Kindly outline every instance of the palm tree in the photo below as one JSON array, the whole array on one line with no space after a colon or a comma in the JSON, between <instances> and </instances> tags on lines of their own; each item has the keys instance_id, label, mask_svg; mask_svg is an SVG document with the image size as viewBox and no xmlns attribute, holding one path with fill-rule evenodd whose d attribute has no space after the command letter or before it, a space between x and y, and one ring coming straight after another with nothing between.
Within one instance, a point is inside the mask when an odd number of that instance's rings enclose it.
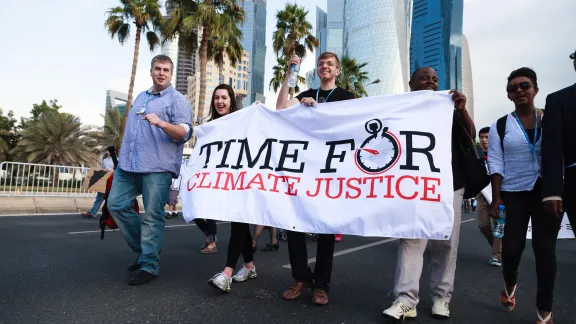
<instances>
[{"instance_id":1,"label":"palm tree","mask_svg":"<svg viewBox=\"0 0 576 324\"><path fill-rule=\"evenodd\" d=\"M273 68L273 76L269 83L269 87L276 93L281 86L285 79L285 75L287 70L287 62L285 59L278 57L277 60L277 64ZM305 77L298 76L298 81L294 89L296 93L301 92L299 88L298 83L305 83L306 81Z\"/></svg>"},{"instance_id":2,"label":"palm tree","mask_svg":"<svg viewBox=\"0 0 576 324\"><path fill-rule=\"evenodd\" d=\"M104 126L99 129L98 131L92 132L89 134L96 142L97 147L102 151L109 146L113 145L119 152L122 143L122 139L124 128L123 128L125 117L126 116L122 115L118 109L111 108L107 108L105 115L101 115L105 121Z\"/></svg>"},{"instance_id":3,"label":"palm tree","mask_svg":"<svg viewBox=\"0 0 576 324\"><path fill-rule=\"evenodd\" d=\"M284 59L289 60L292 56L297 55L303 59L306 54L306 48L312 52L315 47L319 47L320 43L318 39L311 34L312 26L306 19L308 12L305 8L294 4L287 3L284 9L277 12L276 17L277 18L276 29L273 34L273 50L278 57L282 53ZM293 98L296 89L290 89L290 98Z\"/></svg>"},{"instance_id":4,"label":"palm tree","mask_svg":"<svg viewBox=\"0 0 576 324\"><path fill-rule=\"evenodd\" d=\"M242 31L238 28L238 24L234 23L229 17L219 15L214 29L214 33L212 38L208 45L208 58L212 60L219 68L219 83L225 83L222 81L223 75L223 67L225 63L225 58L228 57L231 66L236 68L236 64L242 59L243 49L241 42L243 38Z\"/></svg>"},{"instance_id":5,"label":"palm tree","mask_svg":"<svg viewBox=\"0 0 576 324\"><path fill-rule=\"evenodd\" d=\"M73 115L67 113L53 112L49 112L42 115L37 122L32 122L21 131L22 138L11 152L15 157L15 161L22 161L30 163L41 163L55 165L73 166L86 165L92 165L97 162L97 156L94 149L94 140L89 136L87 128L81 124L79 118Z\"/></svg>"},{"instance_id":6,"label":"palm tree","mask_svg":"<svg viewBox=\"0 0 576 324\"><path fill-rule=\"evenodd\" d=\"M163 18L160 9L159 0L120 0L121 6L109 8L107 12L107 17L105 21L105 27L112 38L117 37L119 42L123 45L128 40L132 23L136 26L135 45L132 66L132 70L128 92L127 108L124 114L127 116L132 105L134 84L138 60L141 35L145 33L150 50L153 51L160 43L160 39L157 33L161 27L163 22Z\"/></svg>"},{"instance_id":7,"label":"palm tree","mask_svg":"<svg viewBox=\"0 0 576 324\"><path fill-rule=\"evenodd\" d=\"M345 54L341 60L341 73L337 80L337 86L345 89L353 93L357 99L364 96L369 96L365 89L364 83L368 80L368 72L361 70L369 63L358 64L355 58L351 58Z\"/></svg>"},{"instance_id":8,"label":"palm tree","mask_svg":"<svg viewBox=\"0 0 576 324\"><path fill-rule=\"evenodd\" d=\"M172 39L175 35L184 36L191 42L185 47L189 50L195 47L194 39L191 35L200 30L202 31L199 51L200 55L200 80L198 116L204 116L206 89L206 68L209 57L208 52L209 43L221 16L226 17L231 24L238 24L245 21L246 14L242 7L233 0L167 0L166 5L173 8L172 14L168 21L163 28L163 34L166 39Z\"/></svg>"}]
</instances>

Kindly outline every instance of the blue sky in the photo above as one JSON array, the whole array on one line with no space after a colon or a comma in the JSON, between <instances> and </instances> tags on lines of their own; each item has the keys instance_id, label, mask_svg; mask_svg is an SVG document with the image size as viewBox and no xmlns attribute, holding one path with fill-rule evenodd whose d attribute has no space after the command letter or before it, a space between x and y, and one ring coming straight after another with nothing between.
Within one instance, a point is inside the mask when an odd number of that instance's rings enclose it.
<instances>
[{"instance_id":1,"label":"blue sky","mask_svg":"<svg viewBox=\"0 0 576 324\"><path fill-rule=\"evenodd\" d=\"M33 103L56 98L63 106L63 110L79 116L85 124L102 125L106 90L127 91L131 69L134 46L133 37L123 46L109 37L103 25L106 9L117 5L119 0L31 0L27 1L14 1L0 11L0 37L3 41L0 69L2 76L0 80L0 105L5 111L13 109L17 116L27 116ZM544 107L546 94L576 82L576 74L567 55L576 49L576 26L573 22L573 14L576 10L576 0L551 0L546 2L538 0L465 0L464 30L469 42L471 53L477 126L482 127L513 109L505 94L506 77L512 70L522 66L534 67L539 76L540 92L536 99L537 106ZM150 87L149 63L153 55L143 42L140 50L135 93ZM282 0L268 0L267 17L267 39L271 41L275 13L287 2ZM316 6L326 10L326 0L291 1L305 6L310 11L309 20L314 26ZM268 43L265 83L266 90L275 58ZM308 71L315 65L309 59L303 63L302 72ZM274 106L274 95L267 92L267 104Z\"/></svg>"}]
</instances>

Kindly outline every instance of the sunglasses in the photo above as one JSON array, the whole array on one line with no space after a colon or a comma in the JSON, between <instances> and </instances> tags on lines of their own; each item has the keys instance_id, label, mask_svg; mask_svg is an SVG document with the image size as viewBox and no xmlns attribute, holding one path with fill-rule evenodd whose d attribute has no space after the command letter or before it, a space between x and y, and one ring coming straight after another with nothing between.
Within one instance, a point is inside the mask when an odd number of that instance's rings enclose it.
<instances>
[{"instance_id":1,"label":"sunglasses","mask_svg":"<svg viewBox=\"0 0 576 324\"><path fill-rule=\"evenodd\" d=\"M524 91L529 89L533 86L532 85L530 82L524 81L525 82L521 82L514 84L512 84L507 87L507 92L510 93L516 92L519 88Z\"/></svg>"}]
</instances>

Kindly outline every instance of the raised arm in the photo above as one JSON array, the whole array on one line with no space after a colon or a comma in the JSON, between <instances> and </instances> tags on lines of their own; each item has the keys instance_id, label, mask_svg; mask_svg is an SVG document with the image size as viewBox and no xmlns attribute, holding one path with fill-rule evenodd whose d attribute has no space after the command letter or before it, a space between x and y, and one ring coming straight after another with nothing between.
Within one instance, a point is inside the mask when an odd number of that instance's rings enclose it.
<instances>
[{"instance_id":1,"label":"raised arm","mask_svg":"<svg viewBox=\"0 0 576 324\"><path fill-rule=\"evenodd\" d=\"M276 105L276 109L279 110L285 109L295 104L299 103L298 98L288 99L290 87L288 86L288 82L290 71L290 66L298 64L301 60L297 57L293 57L288 64L288 69L285 74L285 79L278 93L278 97Z\"/></svg>"}]
</instances>

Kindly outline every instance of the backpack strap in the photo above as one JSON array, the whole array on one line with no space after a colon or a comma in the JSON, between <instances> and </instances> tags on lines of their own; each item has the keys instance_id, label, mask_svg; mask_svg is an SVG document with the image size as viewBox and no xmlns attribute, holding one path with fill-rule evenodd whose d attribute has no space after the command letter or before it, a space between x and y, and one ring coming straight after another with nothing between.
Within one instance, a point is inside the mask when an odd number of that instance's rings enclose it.
<instances>
[{"instance_id":1,"label":"backpack strap","mask_svg":"<svg viewBox=\"0 0 576 324\"><path fill-rule=\"evenodd\" d=\"M505 115L497 120L496 126L497 132L500 138L501 146L503 153L504 151L504 145L503 145L506 128L506 124L508 115Z\"/></svg>"}]
</instances>

